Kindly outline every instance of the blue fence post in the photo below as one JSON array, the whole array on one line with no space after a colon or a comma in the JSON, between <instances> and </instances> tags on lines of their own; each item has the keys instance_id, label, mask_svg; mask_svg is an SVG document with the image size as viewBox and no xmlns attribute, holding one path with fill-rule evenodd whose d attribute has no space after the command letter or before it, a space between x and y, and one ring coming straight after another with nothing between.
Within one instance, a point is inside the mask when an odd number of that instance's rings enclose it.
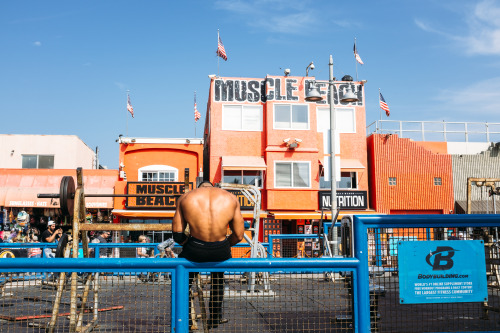
<instances>
[{"instance_id":1,"label":"blue fence post","mask_svg":"<svg viewBox=\"0 0 500 333\"><path fill-rule=\"evenodd\" d=\"M189 283L188 284L189 277L188 272L185 267L181 265L177 265L175 271L175 275L173 281L175 287L176 288L172 290L173 306L175 305L175 311L176 312L172 311L172 324L173 332L189 332Z\"/></svg>"},{"instance_id":2,"label":"blue fence post","mask_svg":"<svg viewBox=\"0 0 500 333\"><path fill-rule=\"evenodd\" d=\"M359 319L354 321L355 328L355 332L370 332L371 328L370 317L370 306L369 283L368 252L368 234L367 236L368 229L364 223L356 216L354 216L353 226L354 228L355 248L354 255L359 260L359 264L356 276L356 281L352 284L355 286L354 293L354 297L358 302L358 306L354 308L354 317Z\"/></svg>"}]
</instances>

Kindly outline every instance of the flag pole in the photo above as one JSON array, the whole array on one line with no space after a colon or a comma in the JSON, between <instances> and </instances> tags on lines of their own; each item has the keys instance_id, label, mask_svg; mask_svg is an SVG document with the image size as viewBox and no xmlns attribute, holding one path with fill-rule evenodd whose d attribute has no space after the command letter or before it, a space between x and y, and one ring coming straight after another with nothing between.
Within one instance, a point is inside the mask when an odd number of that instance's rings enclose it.
<instances>
[{"instance_id":1,"label":"flag pole","mask_svg":"<svg viewBox=\"0 0 500 333\"><path fill-rule=\"evenodd\" d=\"M197 123L196 119L196 115L195 113L194 120L195 118L194 125L194 136L196 139L196 123ZM196 112L196 91L194 91L194 102L195 108L194 112Z\"/></svg>"},{"instance_id":2,"label":"flag pole","mask_svg":"<svg viewBox=\"0 0 500 333\"><path fill-rule=\"evenodd\" d=\"M379 87L379 101L380 117L379 125L380 129L380 133L382 133L382 108L380 106L380 98L381 90Z\"/></svg>"},{"instance_id":3,"label":"flag pole","mask_svg":"<svg viewBox=\"0 0 500 333\"><path fill-rule=\"evenodd\" d=\"M128 110L126 113L126 137L128 137L128 114L127 116ZM128 105L129 94L130 90L127 90L127 98L126 105Z\"/></svg>"},{"instance_id":4,"label":"flag pole","mask_svg":"<svg viewBox=\"0 0 500 333\"><path fill-rule=\"evenodd\" d=\"M217 77L219 77L219 60L220 56L217 55ZM219 45L219 41L220 37L219 32L219 28L218 30L218 36L217 45Z\"/></svg>"},{"instance_id":5,"label":"flag pole","mask_svg":"<svg viewBox=\"0 0 500 333\"><path fill-rule=\"evenodd\" d=\"M356 81L358 81L358 69L357 64L356 55L355 53L355 57L356 73ZM356 51L357 54L356 41L356 36L354 39L354 47Z\"/></svg>"}]
</instances>

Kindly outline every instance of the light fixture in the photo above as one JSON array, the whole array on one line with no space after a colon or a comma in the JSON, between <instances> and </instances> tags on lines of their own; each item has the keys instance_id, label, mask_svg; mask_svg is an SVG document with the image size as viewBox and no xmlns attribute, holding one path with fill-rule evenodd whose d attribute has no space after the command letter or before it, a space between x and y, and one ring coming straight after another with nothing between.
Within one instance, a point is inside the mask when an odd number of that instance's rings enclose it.
<instances>
[{"instance_id":1,"label":"light fixture","mask_svg":"<svg viewBox=\"0 0 500 333\"><path fill-rule=\"evenodd\" d=\"M13 150L11 150L11 157L13 155L15 151Z\"/></svg>"},{"instance_id":2,"label":"light fixture","mask_svg":"<svg viewBox=\"0 0 500 333\"><path fill-rule=\"evenodd\" d=\"M310 81L306 93L305 100L307 101L314 102L321 101L322 99L319 89L316 83L316 81Z\"/></svg>"},{"instance_id":3,"label":"light fixture","mask_svg":"<svg viewBox=\"0 0 500 333\"><path fill-rule=\"evenodd\" d=\"M216 77L216 75L215 74L211 74L207 76L211 79L212 79Z\"/></svg>"},{"instance_id":4,"label":"light fixture","mask_svg":"<svg viewBox=\"0 0 500 333\"><path fill-rule=\"evenodd\" d=\"M341 99L342 102L347 102L345 103L354 102L358 102L359 100L357 96L352 92L351 85L348 85L346 92Z\"/></svg>"},{"instance_id":5,"label":"light fixture","mask_svg":"<svg viewBox=\"0 0 500 333\"><path fill-rule=\"evenodd\" d=\"M190 140L188 139L186 139L186 144L189 144L190 142Z\"/></svg>"},{"instance_id":6,"label":"light fixture","mask_svg":"<svg viewBox=\"0 0 500 333\"><path fill-rule=\"evenodd\" d=\"M287 138L283 140L283 142L288 143L290 140L290 138Z\"/></svg>"},{"instance_id":7,"label":"light fixture","mask_svg":"<svg viewBox=\"0 0 500 333\"><path fill-rule=\"evenodd\" d=\"M308 75L309 69L314 70L315 67L312 61L306 68L306 78Z\"/></svg>"}]
</instances>

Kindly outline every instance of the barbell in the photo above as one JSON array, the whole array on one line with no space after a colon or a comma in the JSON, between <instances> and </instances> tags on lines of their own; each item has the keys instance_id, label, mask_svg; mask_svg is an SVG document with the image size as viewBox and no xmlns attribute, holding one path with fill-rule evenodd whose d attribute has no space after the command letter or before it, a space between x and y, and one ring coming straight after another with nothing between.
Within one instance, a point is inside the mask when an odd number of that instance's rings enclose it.
<instances>
[{"instance_id":1,"label":"barbell","mask_svg":"<svg viewBox=\"0 0 500 333\"><path fill-rule=\"evenodd\" d=\"M59 199L60 203L60 208L63 216L72 216L74 211L74 199L76 190L75 187L75 183L73 177L69 176L64 176L61 180L60 185L60 189L59 193L41 193L37 194L37 198L48 198ZM84 197L152 197L180 197L182 194L85 194L84 192ZM186 175L188 180L189 175L188 171L186 171Z\"/></svg>"}]
</instances>

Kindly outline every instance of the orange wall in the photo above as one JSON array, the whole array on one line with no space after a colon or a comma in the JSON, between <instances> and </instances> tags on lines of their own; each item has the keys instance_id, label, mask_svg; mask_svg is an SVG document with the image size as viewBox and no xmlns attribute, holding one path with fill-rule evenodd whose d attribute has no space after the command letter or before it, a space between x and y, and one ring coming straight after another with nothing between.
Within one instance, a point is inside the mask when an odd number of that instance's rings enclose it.
<instances>
[{"instance_id":1,"label":"orange wall","mask_svg":"<svg viewBox=\"0 0 500 333\"><path fill-rule=\"evenodd\" d=\"M318 210L319 170L319 160L324 160L323 141L322 133L317 132L317 116L316 111L318 106L325 107L329 105L305 101L305 79L309 80L315 78L272 76L267 76L274 84L265 86L264 90L258 90L267 94L292 96L296 100L290 101L286 99L250 102L246 99L239 102L235 99L224 101L215 101L215 80L239 80L244 81L253 80L261 82L266 79L235 78L219 78L211 80L208 105L208 114L205 132L209 155L209 179L216 183L221 181L221 156L255 156L264 157L267 167L264 177L265 187L262 196L263 201L262 210ZM358 172L358 190L368 191L368 167L366 155L366 147L364 93L363 102L361 106L355 106L356 122L356 133L340 135L341 159L354 159L359 160L365 169L354 170ZM261 105L263 114L263 130L254 132L244 131L222 131L222 109L224 105L236 104ZM274 189L274 167L275 161L309 161L311 170L310 188L304 189ZM301 104L308 105L309 113L309 130L288 130L274 129L274 104ZM286 138L298 138L302 140L297 148L293 150L289 149L283 141ZM323 82L321 93L326 100L327 83ZM294 82L291 90L289 82Z\"/></svg>"},{"instance_id":2,"label":"orange wall","mask_svg":"<svg viewBox=\"0 0 500 333\"><path fill-rule=\"evenodd\" d=\"M181 144L169 143L137 143L125 144L121 143L119 154L119 165L124 165L123 170L126 173L127 181L120 179L115 185L115 193L125 194L127 182L131 182L142 181L138 179L138 170L143 167L150 165L167 165L178 169L178 182L184 182L184 169L189 167L189 181L196 185L196 178L203 165L203 144L191 144L185 143ZM114 203L115 209L124 209L126 200L125 198L115 198Z\"/></svg>"},{"instance_id":3,"label":"orange wall","mask_svg":"<svg viewBox=\"0 0 500 333\"><path fill-rule=\"evenodd\" d=\"M373 134L367 138L369 159L371 164L370 173L370 185L371 203L377 212L387 214L398 211L415 212L420 211L424 213L429 212L447 214L454 210L453 184L451 155L435 154L409 139L402 139L395 135L387 135ZM397 185L389 187L389 177L397 177ZM441 177L443 185L439 186L434 185L434 177Z\"/></svg>"}]
</instances>

